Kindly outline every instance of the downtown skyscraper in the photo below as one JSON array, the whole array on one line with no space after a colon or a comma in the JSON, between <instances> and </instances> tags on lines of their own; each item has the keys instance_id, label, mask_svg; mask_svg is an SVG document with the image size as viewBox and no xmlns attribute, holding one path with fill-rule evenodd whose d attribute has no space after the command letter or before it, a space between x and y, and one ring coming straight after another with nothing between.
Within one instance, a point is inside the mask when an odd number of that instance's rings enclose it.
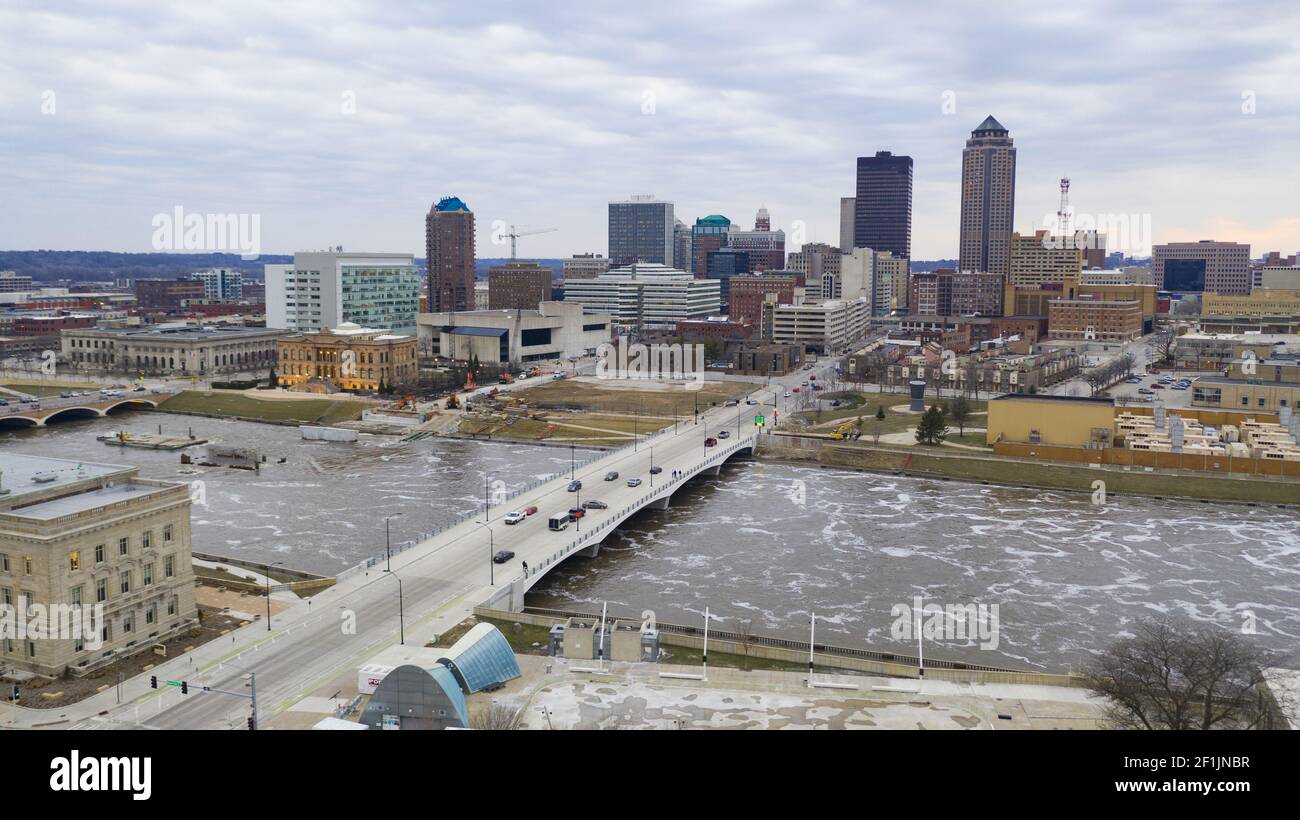
<instances>
[{"instance_id":1,"label":"downtown skyscraper","mask_svg":"<svg viewBox=\"0 0 1300 820\"><path fill-rule=\"evenodd\" d=\"M959 271L976 271L1008 275L1010 268L1010 254L1014 215L1016 152L1008 131L990 114L972 133L963 152L959 258Z\"/></svg>"},{"instance_id":2,"label":"downtown skyscraper","mask_svg":"<svg viewBox=\"0 0 1300 820\"><path fill-rule=\"evenodd\" d=\"M888 151L878 151L874 156L857 158L856 196L853 201L853 248L869 248L877 252L889 252L895 257L910 259L910 247L912 215L913 162L911 157L894 155Z\"/></svg>"},{"instance_id":3,"label":"downtown skyscraper","mask_svg":"<svg viewBox=\"0 0 1300 820\"><path fill-rule=\"evenodd\" d=\"M428 270L428 312L473 310L475 282L475 235L474 214L462 200L454 196L447 196L437 201L426 216L426 255Z\"/></svg>"},{"instance_id":4,"label":"downtown skyscraper","mask_svg":"<svg viewBox=\"0 0 1300 820\"><path fill-rule=\"evenodd\" d=\"M675 254L673 202L657 201L652 195L634 195L629 200L610 202L608 208L608 253L611 269L641 262L648 262L673 266Z\"/></svg>"}]
</instances>

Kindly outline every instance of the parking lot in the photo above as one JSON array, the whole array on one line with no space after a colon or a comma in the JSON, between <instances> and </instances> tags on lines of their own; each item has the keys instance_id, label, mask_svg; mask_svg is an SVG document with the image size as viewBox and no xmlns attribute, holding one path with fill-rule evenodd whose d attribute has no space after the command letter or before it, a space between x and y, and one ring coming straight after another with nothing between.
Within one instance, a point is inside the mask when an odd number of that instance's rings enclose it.
<instances>
[{"instance_id":1,"label":"parking lot","mask_svg":"<svg viewBox=\"0 0 1300 820\"><path fill-rule=\"evenodd\" d=\"M1110 388L1108 392L1113 396L1130 402L1135 401L1147 403L1157 400L1163 401L1166 407L1173 408L1191 407L1194 380L1184 389L1179 388L1178 383L1180 379L1194 379L1207 375L1217 375L1209 373L1180 373L1169 372L1151 374L1139 377L1137 381L1122 382Z\"/></svg>"}]
</instances>

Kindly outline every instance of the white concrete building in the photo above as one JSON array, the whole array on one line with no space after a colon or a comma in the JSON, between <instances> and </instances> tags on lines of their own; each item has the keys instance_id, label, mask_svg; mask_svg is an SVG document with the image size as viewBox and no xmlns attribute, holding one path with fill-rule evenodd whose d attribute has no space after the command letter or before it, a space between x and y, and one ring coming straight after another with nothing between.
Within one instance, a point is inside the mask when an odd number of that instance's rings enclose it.
<instances>
[{"instance_id":1,"label":"white concrete building","mask_svg":"<svg viewBox=\"0 0 1300 820\"><path fill-rule=\"evenodd\" d=\"M721 282L715 279L697 279L691 273L656 263L638 263L615 269L594 279L565 282L565 303L580 304L586 313L610 316L617 327L624 329L674 329L679 320L704 319L721 311Z\"/></svg>"},{"instance_id":2,"label":"white concrete building","mask_svg":"<svg viewBox=\"0 0 1300 820\"><path fill-rule=\"evenodd\" d=\"M537 311L523 310L483 310L420 314L418 321L419 349L423 354L445 356L464 361L477 357L481 362L520 364L535 361L557 360L594 353L598 345L611 341L613 320L609 314L587 313L581 305L553 301L541 303Z\"/></svg>"},{"instance_id":3,"label":"white concrete building","mask_svg":"<svg viewBox=\"0 0 1300 820\"><path fill-rule=\"evenodd\" d=\"M237 301L242 298L242 289L243 277L241 272L228 268L213 268L202 271L191 272L191 279L203 282L205 289L205 297L210 300L219 301Z\"/></svg>"}]
</instances>

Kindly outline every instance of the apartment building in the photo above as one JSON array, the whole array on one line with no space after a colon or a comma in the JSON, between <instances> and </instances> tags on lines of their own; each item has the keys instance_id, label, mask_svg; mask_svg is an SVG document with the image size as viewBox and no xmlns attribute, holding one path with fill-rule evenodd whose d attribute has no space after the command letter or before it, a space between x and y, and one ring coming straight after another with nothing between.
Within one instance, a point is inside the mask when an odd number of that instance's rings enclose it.
<instances>
[{"instance_id":1,"label":"apartment building","mask_svg":"<svg viewBox=\"0 0 1300 820\"><path fill-rule=\"evenodd\" d=\"M1143 325L1141 303L1136 300L1096 300L1089 298L1053 299L1048 302L1048 332L1053 339L1068 340L1127 341L1142 337Z\"/></svg>"},{"instance_id":2,"label":"apartment building","mask_svg":"<svg viewBox=\"0 0 1300 820\"><path fill-rule=\"evenodd\" d=\"M1032 235L1012 234L1010 241L1010 258L1007 284L1011 286L1039 286L1045 283L1078 284L1085 262L1083 243L1077 241L1075 236L1051 235L1047 230L1038 230Z\"/></svg>"},{"instance_id":3,"label":"apartment building","mask_svg":"<svg viewBox=\"0 0 1300 820\"><path fill-rule=\"evenodd\" d=\"M795 305L777 305L772 310L772 330L771 341L777 344L799 344L806 350L815 350L821 353L831 353L845 351L865 333L870 319L870 302L866 297L850 300L836 300Z\"/></svg>"}]
</instances>

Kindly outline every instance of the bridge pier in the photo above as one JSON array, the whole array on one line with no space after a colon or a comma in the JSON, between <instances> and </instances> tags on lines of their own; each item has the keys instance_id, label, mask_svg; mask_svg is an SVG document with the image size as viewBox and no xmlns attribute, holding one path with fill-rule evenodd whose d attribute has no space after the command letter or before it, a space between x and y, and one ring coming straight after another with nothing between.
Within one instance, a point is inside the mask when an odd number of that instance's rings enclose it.
<instances>
[{"instance_id":1,"label":"bridge pier","mask_svg":"<svg viewBox=\"0 0 1300 820\"><path fill-rule=\"evenodd\" d=\"M594 558L598 556L600 547L600 542L596 542L585 548L578 550L576 554L586 558Z\"/></svg>"},{"instance_id":2,"label":"bridge pier","mask_svg":"<svg viewBox=\"0 0 1300 820\"><path fill-rule=\"evenodd\" d=\"M670 494L666 494L662 497L651 501L646 504L644 509L662 510L666 510L669 508Z\"/></svg>"},{"instance_id":3,"label":"bridge pier","mask_svg":"<svg viewBox=\"0 0 1300 820\"><path fill-rule=\"evenodd\" d=\"M711 476L717 476L720 474L722 463L701 470L699 474Z\"/></svg>"}]
</instances>

